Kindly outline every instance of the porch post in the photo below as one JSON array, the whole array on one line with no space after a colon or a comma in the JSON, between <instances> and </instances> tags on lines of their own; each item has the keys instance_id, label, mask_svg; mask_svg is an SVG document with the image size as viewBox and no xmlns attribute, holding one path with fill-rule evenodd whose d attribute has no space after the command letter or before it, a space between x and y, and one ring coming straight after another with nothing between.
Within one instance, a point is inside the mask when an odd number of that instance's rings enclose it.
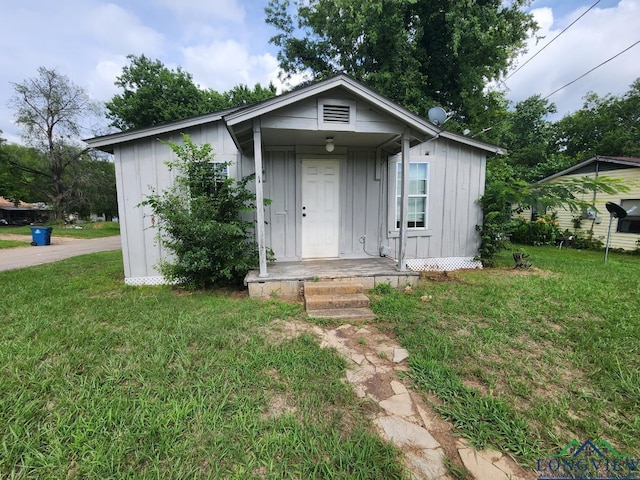
<instances>
[{"instance_id":1,"label":"porch post","mask_svg":"<svg viewBox=\"0 0 640 480\"><path fill-rule=\"evenodd\" d=\"M265 218L264 205L263 178L262 152L261 131L260 117L256 117L253 122L254 157L255 173L256 207L257 220L256 231L259 253L259 277L268 277L267 269L266 248Z\"/></svg>"},{"instance_id":2,"label":"porch post","mask_svg":"<svg viewBox=\"0 0 640 480\"><path fill-rule=\"evenodd\" d=\"M405 262L407 243L408 206L409 172L409 159L410 141L408 129L405 129L402 140L402 171L401 194L400 229L398 260L398 266L400 271L406 271L406 260Z\"/></svg>"}]
</instances>

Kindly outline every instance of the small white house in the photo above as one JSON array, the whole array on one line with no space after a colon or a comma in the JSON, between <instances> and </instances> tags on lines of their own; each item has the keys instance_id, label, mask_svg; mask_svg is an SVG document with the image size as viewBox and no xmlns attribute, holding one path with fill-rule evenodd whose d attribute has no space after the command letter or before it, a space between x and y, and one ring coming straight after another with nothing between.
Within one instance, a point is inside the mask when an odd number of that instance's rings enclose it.
<instances>
[{"instance_id":1,"label":"small white house","mask_svg":"<svg viewBox=\"0 0 640 480\"><path fill-rule=\"evenodd\" d=\"M499 148L444 130L407 110L348 76L340 75L255 104L143 129L129 131L86 140L91 147L114 154L126 282L133 285L163 283L155 264L165 254L155 240L154 217L150 210L138 206L152 188L162 190L171 184L172 176L165 164L174 154L161 140L179 142L183 133L190 135L194 143L210 143L216 153L215 160L232 162L228 175L237 178L256 173L255 190L259 206L266 197L272 203L256 211L256 232L261 255L259 277L268 279L269 273L265 250L271 247L278 262L304 261L310 259L362 259L382 255L396 259L398 270L475 268L479 237L475 228L483 219L477 201L484 191L486 156L502 152Z\"/></svg>"}]
</instances>

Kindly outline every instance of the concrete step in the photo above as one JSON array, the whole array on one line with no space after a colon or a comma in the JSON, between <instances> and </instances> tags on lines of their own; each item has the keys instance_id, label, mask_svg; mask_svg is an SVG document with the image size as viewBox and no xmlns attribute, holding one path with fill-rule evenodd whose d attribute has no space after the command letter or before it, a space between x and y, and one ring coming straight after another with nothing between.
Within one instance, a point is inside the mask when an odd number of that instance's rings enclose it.
<instances>
[{"instance_id":1,"label":"concrete step","mask_svg":"<svg viewBox=\"0 0 640 480\"><path fill-rule=\"evenodd\" d=\"M347 319L355 322L359 320L363 321L375 319L375 315L372 310L367 307L362 307L360 308L335 309L307 310L307 314L311 317L318 318L341 319Z\"/></svg>"},{"instance_id":2,"label":"concrete step","mask_svg":"<svg viewBox=\"0 0 640 480\"><path fill-rule=\"evenodd\" d=\"M363 293L364 289L362 285L358 283L343 282L337 281L320 281L318 282L304 282L304 289L305 295L319 295L342 294L350 294Z\"/></svg>"},{"instance_id":3,"label":"concrete step","mask_svg":"<svg viewBox=\"0 0 640 480\"><path fill-rule=\"evenodd\" d=\"M363 321L375 319L375 315L369 307L369 298L363 293L364 289L362 284L349 282L331 281L322 281L318 282L304 282L304 291L305 305L308 316L318 318L347 319L351 321Z\"/></svg>"},{"instance_id":4,"label":"concrete step","mask_svg":"<svg viewBox=\"0 0 640 480\"><path fill-rule=\"evenodd\" d=\"M309 295L305 293L305 303L307 310L336 309L369 307L369 298L362 293L346 294L314 295Z\"/></svg>"}]
</instances>

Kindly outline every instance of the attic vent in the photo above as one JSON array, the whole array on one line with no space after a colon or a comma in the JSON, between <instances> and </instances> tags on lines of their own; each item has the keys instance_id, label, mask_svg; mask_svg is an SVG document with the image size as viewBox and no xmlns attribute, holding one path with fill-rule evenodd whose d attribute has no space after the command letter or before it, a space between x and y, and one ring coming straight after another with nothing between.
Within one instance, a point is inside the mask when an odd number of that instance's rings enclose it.
<instances>
[{"instance_id":1,"label":"attic vent","mask_svg":"<svg viewBox=\"0 0 640 480\"><path fill-rule=\"evenodd\" d=\"M351 100L341 99L333 99L326 98L322 99L318 99L318 125L319 129L328 130L351 130L355 130L356 122L356 102Z\"/></svg>"},{"instance_id":2,"label":"attic vent","mask_svg":"<svg viewBox=\"0 0 640 480\"><path fill-rule=\"evenodd\" d=\"M324 104L322 114L324 123L330 123L347 124L351 123L350 120L350 108L348 105L344 105Z\"/></svg>"}]
</instances>

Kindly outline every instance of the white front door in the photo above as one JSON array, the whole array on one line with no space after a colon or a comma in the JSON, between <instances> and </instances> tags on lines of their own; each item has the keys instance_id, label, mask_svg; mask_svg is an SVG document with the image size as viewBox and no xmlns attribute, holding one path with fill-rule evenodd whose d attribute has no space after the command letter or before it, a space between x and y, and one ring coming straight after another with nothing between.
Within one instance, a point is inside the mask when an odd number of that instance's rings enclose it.
<instances>
[{"instance_id":1,"label":"white front door","mask_svg":"<svg viewBox=\"0 0 640 480\"><path fill-rule=\"evenodd\" d=\"M337 258L339 254L339 169L340 164L338 160L302 160L302 258Z\"/></svg>"}]
</instances>

